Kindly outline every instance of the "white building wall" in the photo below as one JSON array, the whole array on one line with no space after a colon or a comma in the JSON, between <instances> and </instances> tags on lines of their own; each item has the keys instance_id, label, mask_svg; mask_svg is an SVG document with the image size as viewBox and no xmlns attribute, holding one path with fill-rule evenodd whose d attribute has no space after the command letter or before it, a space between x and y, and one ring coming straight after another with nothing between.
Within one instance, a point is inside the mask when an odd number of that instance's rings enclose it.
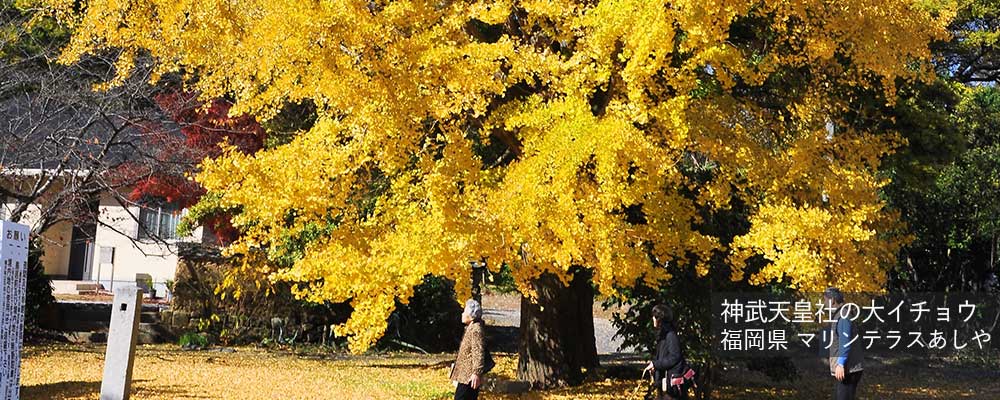
<instances>
[{"instance_id":1,"label":"white building wall","mask_svg":"<svg viewBox=\"0 0 1000 400\"><path fill-rule=\"evenodd\" d=\"M138 239L139 225L137 219L140 211L138 206L123 207L109 195L103 195L99 205L99 218L101 223L97 225L92 254L87 258L89 262L83 273L83 278L101 282L105 289L110 289L112 281L135 284L136 274L150 274L158 290L162 290L164 281L174 280L178 258L176 254L178 241L201 242L204 228L199 227L188 237L168 240L164 242L147 239ZM68 274L73 226L68 222L61 222L49 228L44 234L45 252L42 261L47 274L56 278L64 278ZM38 220L39 210L38 205L32 205L22 216L20 223L34 227ZM112 263L102 263L101 251L102 247L114 248L114 258ZM12 202L0 201L0 217L6 218L16 204Z\"/></svg>"},{"instance_id":2,"label":"white building wall","mask_svg":"<svg viewBox=\"0 0 1000 400\"><path fill-rule=\"evenodd\" d=\"M72 237L72 226L70 222L63 221L52 226L42 235L43 239L44 253L41 260L46 274L57 278L64 277L68 274L70 254L70 245ZM33 230L37 229L36 225L39 221L40 207L32 203L22 215L19 223L27 225ZM17 203L3 203L1 215L5 221Z\"/></svg>"},{"instance_id":3,"label":"white building wall","mask_svg":"<svg viewBox=\"0 0 1000 400\"><path fill-rule=\"evenodd\" d=\"M108 290L111 281L135 283L136 274L150 274L157 287L166 281L174 279L177 265L177 243L184 241L200 241L202 231L200 227L193 232L192 236L163 241L147 239L139 239L139 224L137 220L140 210L138 206L123 207L111 198L103 198L99 206L99 218L101 223L97 225L93 261L88 274L91 280L100 281ZM102 248L114 248L113 263L102 262Z\"/></svg>"}]
</instances>

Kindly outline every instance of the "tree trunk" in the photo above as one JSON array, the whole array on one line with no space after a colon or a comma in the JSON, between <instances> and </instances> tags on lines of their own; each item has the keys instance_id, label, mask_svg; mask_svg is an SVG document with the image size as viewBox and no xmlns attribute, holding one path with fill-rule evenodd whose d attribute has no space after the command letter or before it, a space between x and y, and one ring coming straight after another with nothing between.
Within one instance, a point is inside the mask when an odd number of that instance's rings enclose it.
<instances>
[{"instance_id":1,"label":"tree trunk","mask_svg":"<svg viewBox=\"0 0 1000 400\"><path fill-rule=\"evenodd\" d=\"M521 297L521 334L518 369L518 379L529 382L536 389L581 384L584 377L583 369L592 370L599 365L595 342L592 305L594 297L589 270L578 268L568 288L553 275L546 273L532 283L532 287L538 294L537 303Z\"/></svg>"},{"instance_id":2,"label":"tree trunk","mask_svg":"<svg viewBox=\"0 0 1000 400\"><path fill-rule=\"evenodd\" d=\"M482 290L485 274L485 264L480 262L471 262L472 270L472 298L481 304L482 304Z\"/></svg>"}]
</instances>

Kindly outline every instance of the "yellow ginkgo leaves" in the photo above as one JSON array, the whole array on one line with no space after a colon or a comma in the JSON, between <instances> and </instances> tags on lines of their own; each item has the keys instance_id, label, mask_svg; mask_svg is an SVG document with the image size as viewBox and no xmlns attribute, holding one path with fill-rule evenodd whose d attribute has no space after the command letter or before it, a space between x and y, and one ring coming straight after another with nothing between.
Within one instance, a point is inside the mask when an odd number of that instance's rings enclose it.
<instances>
[{"instance_id":1,"label":"yellow ginkgo leaves","mask_svg":"<svg viewBox=\"0 0 1000 400\"><path fill-rule=\"evenodd\" d=\"M46 2L75 32L63 61L112 48L125 50L120 65L129 67L132 55L152 56L156 75L178 72L204 96L234 99L233 113L251 112L264 121L278 114L286 104L308 102L316 107L317 122L290 142L249 156L232 150L206 163L197 179L207 188L213 206L237 212L232 223L244 233L230 252L265 251L277 260L282 242L305 240L303 255L276 267L272 278L296 282L299 295L313 300L351 301L356 312L337 332L352 336L352 350L364 350L380 336L396 300L405 301L426 273L455 278L460 297L469 293L470 260L486 260L492 269L506 262L521 285L547 271L567 280L571 266L591 267L597 287L609 294L640 280L654 284L679 267L707 272L709 256L723 252L739 268L747 257L763 256L769 263L752 281L784 280L804 289L818 288L835 276L847 290L879 288L899 242L889 236L895 219L879 198L878 158L894 147L882 132L825 131L851 105L844 88L876 89L891 94L896 81L929 78L928 42L944 37L948 14L904 0L705 1L509 1L87 0L82 7L56 0ZM736 198L747 207L751 227L730 246L699 229L704 213L729 207ZM322 236L305 234L323 225ZM654 267L653 258L669 267Z\"/></svg>"}]
</instances>

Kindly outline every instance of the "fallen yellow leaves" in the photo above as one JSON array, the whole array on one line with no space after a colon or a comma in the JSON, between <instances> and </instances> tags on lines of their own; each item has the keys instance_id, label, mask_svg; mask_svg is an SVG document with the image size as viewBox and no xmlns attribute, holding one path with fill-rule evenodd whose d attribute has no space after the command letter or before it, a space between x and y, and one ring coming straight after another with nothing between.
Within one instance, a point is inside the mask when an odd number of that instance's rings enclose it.
<instances>
[{"instance_id":1,"label":"fallen yellow leaves","mask_svg":"<svg viewBox=\"0 0 1000 400\"><path fill-rule=\"evenodd\" d=\"M234 353L214 352L183 352L172 346L142 346L137 349L133 378L133 399L367 399L371 398L394 399L431 399L448 397L453 389L446 377L446 367L429 367L448 359L448 355L426 356L411 355L363 356L341 359L305 358L290 354L278 354L256 349L239 349ZM44 348L30 348L25 353L22 370L22 399L96 399L99 393L103 364L104 346L57 345Z\"/></svg>"},{"instance_id":2,"label":"fallen yellow leaves","mask_svg":"<svg viewBox=\"0 0 1000 400\"><path fill-rule=\"evenodd\" d=\"M350 356L339 354L299 354L242 347L232 352L209 351L187 352L172 346L139 346L133 377L133 399L345 399L451 399L454 390L447 378L447 371L453 356L448 354L425 355L401 354ZM923 359L905 363L874 361L867 365L860 393L867 398L914 400L919 399L1000 399L1000 382L984 377L994 373L988 369L968 369L929 367ZM103 365L104 346L60 344L28 347L24 352L22 371L22 399L98 399ZM721 383L715 387L713 398L724 400L781 399L807 399L828 398L833 384L824 365L807 360L796 360L802 379L790 382L773 382L760 373L733 367L719 373ZM641 380L594 378L581 386L520 395L484 393L479 397L486 400L536 399L541 400L589 399L593 400L642 399L646 388ZM497 365L490 379L511 379L516 375L517 357L511 354L495 354Z\"/></svg>"}]
</instances>

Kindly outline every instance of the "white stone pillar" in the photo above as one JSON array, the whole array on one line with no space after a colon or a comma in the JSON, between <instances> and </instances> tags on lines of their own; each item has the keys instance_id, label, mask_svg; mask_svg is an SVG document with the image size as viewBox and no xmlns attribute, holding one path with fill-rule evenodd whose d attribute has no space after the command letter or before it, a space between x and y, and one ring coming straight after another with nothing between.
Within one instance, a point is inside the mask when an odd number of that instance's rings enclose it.
<instances>
[{"instance_id":1,"label":"white stone pillar","mask_svg":"<svg viewBox=\"0 0 1000 400\"><path fill-rule=\"evenodd\" d=\"M108 335L103 378L101 388L100 400L125 400L129 399L140 315L142 304L142 290L135 286L127 286L115 288Z\"/></svg>"},{"instance_id":2,"label":"white stone pillar","mask_svg":"<svg viewBox=\"0 0 1000 400\"><path fill-rule=\"evenodd\" d=\"M27 268L29 226L7 221L0 221L0 400L18 400L20 384L20 362L24 324L24 309Z\"/></svg>"}]
</instances>

